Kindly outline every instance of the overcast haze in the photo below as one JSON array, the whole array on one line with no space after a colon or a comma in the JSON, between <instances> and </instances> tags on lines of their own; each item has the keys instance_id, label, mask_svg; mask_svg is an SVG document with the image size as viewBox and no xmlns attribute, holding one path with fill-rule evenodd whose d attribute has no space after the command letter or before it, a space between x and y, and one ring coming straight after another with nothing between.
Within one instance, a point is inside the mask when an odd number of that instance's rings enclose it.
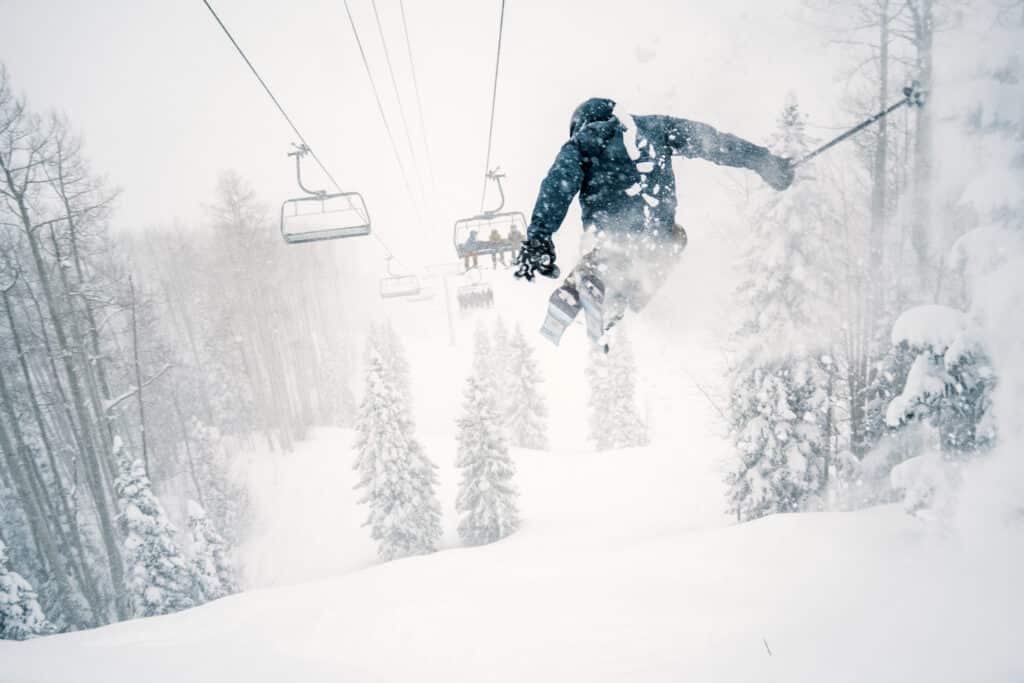
<instances>
[{"instance_id":1,"label":"overcast haze","mask_svg":"<svg viewBox=\"0 0 1024 683\"><path fill-rule=\"evenodd\" d=\"M199 219L220 171L232 167L251 180L260 196L272 202L297 193L287 152L294 137L201 2L122 1L56 2L0 1L0 57L38 110L53 107L65 111L82 131L95 166L123 190L114 224L135 229L179 219L187 223ZM565 2L518 1L508 5L493 158L508 173L509 206L528 213L541 177L565 138L570 112L586 96L611 96L639 113L676 113L760 141L770 133L787 90L797 92L814 124L835 124L836 50L791 17L799 3L715 2ZM419 224L403 185L340 1L264 2L221 0L212 4L341 185L364 193L378 232L410 267L449 257L451 221L479 208L497 24L497 4L466 0L410 1L405 3L439 194ZM415 192L419 191L369 3L355 2L352 8ZM423 186L430 192L426 155L422 150L397 4L381 3L381 16L417 150ZM704 169L689 175L686 163L677 163L681 176L681 218L696 236L712 218L709 194L724 174ZM368 260L376 244L347 245Z\"/></svg>"}]
</instances>

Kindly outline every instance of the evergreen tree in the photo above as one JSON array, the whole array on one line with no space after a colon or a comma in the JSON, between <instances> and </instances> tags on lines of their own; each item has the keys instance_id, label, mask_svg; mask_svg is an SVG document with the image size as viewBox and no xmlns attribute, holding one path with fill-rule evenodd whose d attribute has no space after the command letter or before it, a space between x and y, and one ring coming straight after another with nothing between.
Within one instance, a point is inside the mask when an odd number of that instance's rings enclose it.
<instances>
[{"instance_id":1,"label":"evergreen tree","mask_svg":"<svg viewBox=\"0 0 1024 683\"><path fill-rule=\"evenodd\" d=\"M981 331L961 312L944 306L933 305L911 308L897 320L893 336L905 353L910 350L914 359L907 373L902 392L889 403L887 418L889 426L896 428L915 421L926 421L937 430L940 448L946 459L962 459L987 450L994 442L996 435L994 416L991 411L992 393L996 384L996 376L982 340Z\"/></svg>"},{"instance_id":2,"label":"evergreen tree","mask_svg":"<svg viewBox=\"0 0 1024 683\"><path fill-rule=\"evenodd\" d=\"M619 328L610 333L610 349L607 353L595 346L591 347L590 363L586 372L590 390L590 438L598 450L605 450L643 446L649 443L647 428L639 416L635 399L636 366L630 343L623 330Z\"/></svg>"},{"instance_id":3,"label":"evergreen tree","mask_svg":"<svg viewBox=\"0 0 1024 683\"><path fill-rule=\"evenodd\" d=\"M799 384L787 364L780 364L774 367L758 367L743 376L733 390L730 408L734 418L734 441L739 452L739 464L726 478L729 489L730 512L740 520L754 519L771 513L798 511L804 498L808 466L808 441L802 432Z\"/></svg>"},{"instance_id":4,"label":"evergreen tree","mask_svg":"<svg viewBox=\"0 0 1024 683\"><path fill-rule=\"evenodd\" d=\"M368 343L364 394L356 425L358 455L354 466L360 478L356 488L364 490L359 502L369 506L369 515L365 525L370 527L371 537L378 542L378 554L386 560L434 551L441 534L440 509L435 492L437 482L436 467L424 454L413 433L407 376L403 378L405 360L396 338L385 330L382 334L372 330Z\"/></svg>"},{"instance_id":5,"label":"evergreen tree","mask_svg":"<svg viewBox=\"0 0 1024 683\"><path fill-rule=\"evenodd\" d=\"M456 463L462 474L455 508L463 515L458 527L460 536L465 543L475 545L494 542L512 533L518 528L519 518L516 503L517 492L511 481L516 468L509 455L501 412L498 406L498 388L488 373L487 358L489 349L482 331L478 330L473 369L467 380L464 397L464 414L457 422L458 453Z\"/></svg>"},{"instance_id":6,"label":"evergreen tree","mask_svg":"<svg viewBox=\"0 0 1024 683\"><path fill-rule=\"evenodd\" d=\"M207 424L194 417L189 424L190 471L193 475L197 496L202 507L208 514L214 525L232 547L237 546L245 527L249 502L247 491L236 479L231 469L230 453L226 447L224 438L218 429Z\"/></svg>"},{"instance_id":7,"label":"evergreen tree","mask_svg":"<svg viewBox=\"0 0 1024 683\"><path fill-rule=\"evenodd\" d=\"M515 398L508 389L513 384L512 369L512 351L508 329L502 317L498 316L494 324L493 345L490 361L493 367L493 379L498 388L497 399L497 404L499 412L506 421L506 427L512 427L507 421L510 417L509 411Z\"/></svg>"},{"instance_id":8,"label":"evergreen tree","mask_svg":"<svg viewBox=\"0 0 1024 683\"><path fill-rule=\"evenodd\" d=\"M38 602L36 593L28 581L9 567L6 545L0 539L0 640L21 640L52 632L53 628L47 620Z\"/></svg>"},{"instance_id":9,"label":"evergreen tree","mask_svg":"<svg viewBox=\"0 0 1024 683\"><path fill-rule=\"evenodd\" d=\"M140 617L163 615L196 606L201 595L196 575L192 567L182 554L174 540L175 533L160 503L154 494L142 463L128 453L116 438L114 448L119 472L115 482L119 509L118 524L123 540L127 590L133 616Z\"/></svg>"},{"instance_id":10,"label":"evergreen tree","mask_svg":"<svg viewBox=\"0 0 1024 683\"><path fill-rule=\"evenodd\" d=\"M191 550L193 562L205 600L214 600L238 592L235 570L229 555L228 545L221 535L217 532L202 506L194 501L188 500L188 522L191 538Z\"/></svg>"},{"instance_id":11,"label":"evergreen tree","mask_svg":"<svg viewBox=\"0 0 1024 683\"><path fill-rule=\"evenodd\" d=\"M502 390L500 394L508 395L508 405L506 411L509 438L513 446L541 450L548 448L547 427L547 410L544 398L540 391L542 377L537 363L534 357L534 350L525 337L518 324L509 343L508 358L508 391Z\"/></svg>"},{"instance_id":12,"label":"evergreen tree","mask_svg":"<svg viewBox=\"0 0 1024 683\"><path fill-rule=\"evenodd\" d=\"M831 359L825 364L816 353L827 341L817 338L814 326L832 318L819 302L828 300L833 286L816 260L826 249L822 242L821 191L812 179L798 173L792 187L786 193L774 193L754 215L741 267L742 277L737 293L746 315L736 332L737 352L731 375L730 419L738 457L734 468L727 475L729 510L741 520L752 519L770 513L800 510L807 496L820 493L827 482L830 462L829 443L834 426L829 424L830 406L834 399L834 370ZM771 144L776 153L796 159L810 149L798 103L791 97L785 106ZM783 354L776 351L781 344L787 349Z\"/></svg>"}]
</instances>

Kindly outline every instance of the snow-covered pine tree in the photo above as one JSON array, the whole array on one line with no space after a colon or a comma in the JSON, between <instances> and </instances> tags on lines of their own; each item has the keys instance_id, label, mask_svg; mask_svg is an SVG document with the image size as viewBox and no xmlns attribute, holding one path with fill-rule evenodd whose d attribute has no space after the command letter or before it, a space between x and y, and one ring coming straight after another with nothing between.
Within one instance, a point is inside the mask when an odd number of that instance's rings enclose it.
<instances>
[{"instance_id":1,"label":"snow-covered pine tree","mask_svg":"<svg viewBox=\"0 0 1024 683\"><path fill-rule=\"evenodd\" d=\"M229 554L228 544L221 535L217 532L202 506L193 500L188 500L188 522L191 538L191 553L193 562L205 600L214 600L237 592L238 588L235 569Z\"/></svg>"},{"instance_id":2,"label":"snow-covered pine tree","mask_svg":"<svg viewBox=\"0 0 1024 683\"><path fill-rule=\"evenodd\" d=\"M218 429L210 426L193 417L189 425L189 468L199 501L217 529L232 547L237 546L245 527L248 511L248 496L245 488L237 482L231 467L231 456L224 438Z\"/></svg>"},{"instance_id":3,"label":"snow-covered pine tree","mask_svg":"<svg viewBox=\"0 0 1024 683\"><path fill-rule=\"evenodd\" d=\"M36 593L30 583L10 568L6 545L0 539L0 640L22 640L52 632L53 628L46 618L38 602Z\"/></svg>"},{"instance_id":4,"label":"snow-covered pine tree","mask_svg":"<svg viewBox=\"0 0 1024 683\"><path fill-rule=\"evenodd\" d=\"M937 430L940 449L946 459L963 459L988 449L996 438L996 427L991 408L996 376L983 342L981 329L962 312L942 305L918 306L905 312L897 321L893 331L893 343L912 351L914 361L910 367L902 393L889 403L887 418L890 427L897 427L911 422L925 420Z\"/></svg>"},{"instance_id":5,"label":"snow-covered pine tree","mask_svg":"<svg viewBox=\"0 0 1024 683\"><path fill-rule=\"evenodd\" d=\"M503 418L508 419L510 404L514 398L511 391L504 389L510 386L512 381L511 370L511 358L510 335L503 318L499 315L494 324L493 341L491 359L493 370L494 381L499 389L497 397L498 401L498 409ZM507 423L505 427L511 427Z\"/></svg>"},{"instance_id":6,"label":"snow-covered pine tree","mask_svg":"<svg viewBox=\"0 0 1024 683\"><path fill-rule=\"evenodd\" d=\"M646 425L639 415L636 403L636 365L630 342L622 328L609 332L610 351L606 353L595 345L591 347L590 361L586 374L590 388L590 439L598 450L605 450L643 446L649 443Z\"/></svg>"},{"instance_id":7,"label":"snow-covered pine tree","mask_svg":"<svg viewBox=\"0 0 1024 683\"><path fill-rule=\"evenodd\" d=\"M827 339L816 339L810 321L830 319L815 302L827 298L830 284L814 257L823 250L820 242L820 191L812 180L798 172L792 187L785 193L773 193L751 220L747 247L739 266L742 277L737 291L745 316L736 332L737 354L731 373L730 415L733 438L739 455L735 466L727 476L729 508L741 521L767 514L801 509L806 496L819 493L830 470L829 436L834 427L828 424L829 408L835 392L829 388L834 376L831 362L824 364L818 347L827 346ZM770 144L776 153L797 159L809 149L803 118L795 99L790 96L779 119L779 129ZM787 350L781 354L764 351L781 347Z\"/></svg>"},{"instance_id":8,"label":"snow-covered pine tree","mask_svg":"<svg viewBox=\"0 0 1024 683\"><path fill-rule=\"evenodd\" d=\"M493 368L490 364L491 350L482 329L477 329L473 367L467 379L464 395L463 414L457 422L457 437L458 447L456 463L462 474L455 507L462 515L458 527L459 535L466 544L476 545L494 542L512 533L518 528L519 518L516 500L518 494L512 482L516 467L509 455L504 430L503 417L499 407L499 389L492 376Z\"/></svg>"},{"instance_id":9,"label":"snow-covered pine tree","mask_svg":"<svg viewBox=\"0 0 1024 683\"><path fill-rule=\"evenodd\" d=\"M371 537L378 542L379 557L387 560L434 551L441 534L440 508L435 491L437 480L436 467L425 455L413 432L408 386L400 377L405 365L404 357L395 337L372 330L368 338L364 393L357 421L357 457L353 468L360 474L356 489L364 489L360 501L370 508L365 525L370 527Z\"/></svg>"},{"instance_id":10,"label":"snow-covered pine tree","mask_svg":"<svg viewBox=\"0 0 1024 683\"><path fill-rule=\"evenodd\" d=\"M494 361L496 365L497 373L499 380L504 379L504 373L508 371L508 359L511 351L510 344L510 334L503 318L499 315L494 324L493 345Z\"/></svg>"},{"instance_id":11,"label":"snow-covered pine tree","mask_svg":"<svg viewBox=\"0 0 1024 683\"><path fill-rule=\"evenodd\" d=\"M163 615L191 607L201 602L201 591L193 568L180 551L174 539L175 533L159 501L153 492L142 463L127 452L122 443L115 437L114 453L118 466L118 475L114 483L118 498L118 524L123 542L126 581L131 612L136 617Z\"/></svg>"},{"instance_id":12,"label":"snow-covered pine tree","mask_svg":"<svg viewBox=\"0 0 1024 683\"><path fill-rule=\"evenodd\" d=\"M506 390L501 391L509 397L506 412L507 430L511 444L518 447L542 450L548 448L547 425L547 409L544 397L539 388L543 380L534 355L534 351L517 323L509 344L508 359L509 383Z\"/></svg>"},{"instance_id":13,"label":"snow-covered pine tree","mask_svg":"<svg viewBox=\"0 0 1024 683\"><path fill-rule=\"evenodd\" d=\"M799 432L802 425L799 390L791 369L784 364L773 366L760 366L742 375L739 383L733 387L730 408L733 418L734 442L739 452L739 463L727 476L729 510L741 522L773 513L800 510L805 495L804 482L807 470L806 443Z\"/></svg>"},{"instance_id":14,"label":"snow-covered pine tree","mask_svg":"<svg viewBox=\"0 0 1024 683\"><path fill-rule=\"evenodd\" d=\"M410 368L400 340L391 323L388 321L375 330L371 329L371 337L376 336L380 351L388 369L394 379L395 385L401 392L404 399L404 405L410 411L412 401ZM406 419L411 420L411 412L407 411Z\"/></svg>"}]
</instances>

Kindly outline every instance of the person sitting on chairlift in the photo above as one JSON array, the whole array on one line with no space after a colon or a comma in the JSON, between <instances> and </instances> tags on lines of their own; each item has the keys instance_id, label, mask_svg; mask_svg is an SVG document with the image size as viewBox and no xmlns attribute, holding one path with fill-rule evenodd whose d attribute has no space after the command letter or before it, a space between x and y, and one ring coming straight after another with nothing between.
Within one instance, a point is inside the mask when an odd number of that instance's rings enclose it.
<instances>
[{"instance_id":1,"label":"person sitting on chairlift","mask_svg":"<svg viewBox=\"0 0 1024 683\"><path fill-rule=\"evenodd\" d=\"M496 270L499 258L503 267L507 265L505 254L507 250L506 243L501 234L495 227L491 232L488 238L488 245L492 260L492 267Z\"/></svg>"},{"instance_id":2,"label":"person sitting on chairlift","mask_svg":"<svg viewBox=\"0 0 1024 683\"><path fill-rule=\"evenodd\" d=\"M478 248L479 246L477 230L471 229L466 240L462 245L464 254L465 270L478 267Z\"/></svg>"}]
</instances>

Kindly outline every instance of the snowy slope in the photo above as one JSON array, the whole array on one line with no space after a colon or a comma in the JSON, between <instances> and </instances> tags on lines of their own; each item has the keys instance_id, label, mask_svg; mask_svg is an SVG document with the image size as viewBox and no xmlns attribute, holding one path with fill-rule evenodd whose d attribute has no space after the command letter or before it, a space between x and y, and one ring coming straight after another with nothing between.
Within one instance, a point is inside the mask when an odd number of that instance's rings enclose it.
<instances>
[{"instance_id":1,"label":"snowy slope","mask_svg":"<svg viewBox=\"0 0 1024 683\"><path fill-rule=\"evenodd\" d=\"M713 403L721 391L718 353L688 332L708 325L663 324L674 312L686 321L688 303L662 298L654 302L657 315L634 323L643 412L653 425L654 447L599 454L584 450L586 390L581 381L587 350L581 330L574 330L559 349L538 345L552 417L554 452L515 451L524 527L517 534L490 547L459 548L456 535L453 421L458 413L472 330L479 316L456 320L457 346L447 346L442 305L430 304L394 321L401 335L418 340L409 349L419 437L439 467L446 533L440 553L379 565L352 488L352 432L323 428L289 455L255 454L245 465L257 523L239 556L250 591L184 613L18 643L0 642L0 681L21 683L175 681L631 681L1024 681L1019 615L1024 614L1019 539L944 537L892 507L861 512L778 516L736 527L725 517L721 467L729 453ZM538 326L548 287L523 288L495 282L508 325ZM424 338L411 337L427 326L434 327Z\"/></svg>"},{"instance_id":2,"label":"snowy slope","mask_svg":"<svg viewBox=\"0 0 1024 683\"><path fill-rule=\"evenodd\" d=\"M475 549L449 548L433 555L375 565L368 544L353 545L359 518L318 520L321 509L306 508L286 514L305 515L320 551L332 547L367 554L350 560L364 568L317 581L247 592L184 613L19 643L0 643L0 680L13 682L258 681L752 681L1011 681L1024 677L1019 621L1024 605L1019 588L1020 567L1012 565L1009 547L993 541L976 547L938 538L893 507L862 512L778 516L734 527L721 514L721 490L713 459L691 449L663 446L604 454L518 452L524 529L501 543ZM348 432L324 430L301 458L304 469L319 465L318 476L345 480ZM283 494L280 511L304 496L313 508L329 497L308 488ZM279 550L295 559L308 537ZM345 486L340 486L338 509L347 508ZM437 455L444 444L427 441Z\"/></svg>"}]
</instances>

